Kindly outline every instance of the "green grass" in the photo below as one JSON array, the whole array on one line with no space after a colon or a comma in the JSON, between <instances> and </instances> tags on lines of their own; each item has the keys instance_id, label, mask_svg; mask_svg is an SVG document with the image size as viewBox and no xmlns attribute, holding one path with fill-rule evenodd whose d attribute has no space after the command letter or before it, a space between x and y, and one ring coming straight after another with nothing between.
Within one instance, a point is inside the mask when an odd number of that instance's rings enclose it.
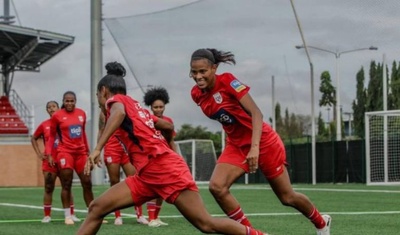
<instances>
[{"instance_id":1,"label":"green grass","mask_svg":"<svg viewBox=\"0 0 400 235\"><path fill-rule=\"evenodd\" d=\"M333 218L331 234L335 235L375 235L379 234L396 235L400 233L400 186L369 186L354 184L335 185L331 184L319 184L317 185L294 185L295 190L306 194L313 202L321 212L330 214ZM74 234L79 227L80 223L70 226L63 225L63 211L52 210L52 221L49 225L40 223L43 213L41 208L43 188L0 188L0 234L12 235L17 234L45 235L50 234ZM231 191L236 196L254 227L261 229L275 235L315 235L315 230L311 223L294 209L282 206L274 194L267 185L235 185ZM165 227L157 228L150 228L146 226L137 224L133 216L134 212L131 208L121 211L131 217L124 217L124 225L120 226L113 225L113 215L108 216L109 224L103 224L98 234L114 234L123 235L128 234L173 235L202 234L178 214L180 213L171 205L164 203L161 213L161 218L170 225ZM215 202L206 188L202 184L201 194L208 210L215 216L224 216L221 210ZM72 189L75 196L76 215L84 219L86 209L83 202L81 189L78 185ZM53 208L59 209L61 205L59 187L54 193ZM109 187L105 186L95 186L94 191L95 195L99 195ZM148 214L143 206L144 214Z\"/></svg>"}]
</instances>

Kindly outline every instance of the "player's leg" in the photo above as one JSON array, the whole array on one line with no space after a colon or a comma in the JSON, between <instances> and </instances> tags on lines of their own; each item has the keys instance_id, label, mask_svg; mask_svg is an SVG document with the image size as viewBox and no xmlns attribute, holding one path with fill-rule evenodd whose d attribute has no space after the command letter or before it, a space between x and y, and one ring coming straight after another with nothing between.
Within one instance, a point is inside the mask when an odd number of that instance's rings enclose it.
<instances>
[{"instance_id":1,"label":"player's leg","mask_svg":"<svg viewBox=\"0 0 400 235\"><path fill-rule=\"evenodd\" d=\"M59 175L61 183L62 188L61 189L61 197L65 218L65 224L70 225L74 224L74 223L71 217L70 209L70 205L71 191L73 176L73 170L69 168L65 168L60 170L60 175Z\"/></svg>"},{"instance_id":2,"label":"player's leg","mask_svg":"<svg viewBox=\"0 0 400 235\"><path fill-rule=\"evenodd\" d=\"M116 184L120 182L120 164L115 163L111 163L106 165L108 174L109 175L110 185L111 187ZM115 212L114 210L115 218L114 224L117 225L122 225L123 223L122 217L121 216L121 212L120 210L116 210Z\"/></svg>"},{"instance_id":3,"label":"player's leg","mask_svg":"<svg viewBox=\"0 0 400 235\"><path fill-rule=\"evenodd\" d=\"M329 230L330 224L330 217L327 215L322 216L317 209L306 195L294 191L292 187L288 173L286 167L283 165L282 167L284 168L283 173L276 177L272 179L268 179L270 185L274 192L277 196L283 205L292 207L296 209L309 219L315 226L319 230ZM329 231L326 233L320 233L329 235Z\"/></svg>"},{"instance_id":4,"label":"player's leg","mask_svg":"<svg viewBox=\"0 0 400 235\"><path fill-rule=\"evenodd\" d=\"M42 219L42 223L47 223L51 221L51 216L52 198L55 186L55 183L57 175L56 173L48 171L43 171L44 181L44 193L43 200L44 214L44 218Z\"/></svg>"},{"instance_id":5,"label":"player's leg","mask_svg":"<svg viewBox=\"0 0 400 235\"><path fill-rule=\"evenodd\" d=\"M238 222L230 219L224 218L215 218L211 216L205 208L205 206L198 192L193 191L189 190L183 190L180 194L175 201L174 204L177 208L187 220L203 233L216 233L238 235L263 235L264 233L249 226L245 226Z\"/></svg>"},{"instance_id":6,"label":"player's leg","mask_svg":"<svg viewBox=\"0 0 400 235\"><path fill-rule=\"evenodd\" d=\"M225 163L218 163L215 168L211 177L209 185L209 189L214 198L221 208L230 218L243 224L247 226L251 226L250 222L244 214L240 205L236 198L231 194L230 189L231 185L241 176L246 172L243 169L237 166Z\"/></svg>"},{"instance_id":7,"label":"player's leg","mask_svg":"<svg viewBox=\"0 0 400 235\"><path fill-rule=\"evenodd\" d=\"M88 175L84 174L84 168L86 163L87 155L85 154L78 154L74 156L75 163L74 168L80 180L83 191L83 195L86 206L89 207L89 205L93 199L94 198L93 194L92 189L91 175Z\"/></svg>"},{"instance_id":8,"label":"player's leg","mask_svg":"<svg viewBox=\"0 0 400 235\"><path fill-rule=\"evenodd\" d=\"M88 214L86 218L79 229L77 233L79 235L96 234L100 227L102 223L103 218L108 214L114 211L129 207L134 205L131 194L131 191L127 184L124 181L117 184L110 188L97 198L91 202L89 207Z\"/></svg>"},{"instance_id":9,"label":"player's leg","mask_svg":"<svg viewBox=\"0 0 400 235\"><path fill-rule=\"evenodd\" d=\"M74 200L73 194L71 190L70 205L70 209L71 217L74 222L79 222L82 220L80 219L75 215Z\"/></svg>"}]
</instances>

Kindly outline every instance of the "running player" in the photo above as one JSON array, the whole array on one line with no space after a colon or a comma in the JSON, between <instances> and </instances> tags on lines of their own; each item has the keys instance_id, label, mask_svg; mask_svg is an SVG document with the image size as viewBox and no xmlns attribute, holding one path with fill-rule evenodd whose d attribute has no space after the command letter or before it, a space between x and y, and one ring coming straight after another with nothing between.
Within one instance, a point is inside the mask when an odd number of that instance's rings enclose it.
<instances>
[{"instance_id":1,"label":"running player","mask_svg":"<svg viewBox=\"0 0 400 235\"><path fill-rule=\"evenodd\" d=\"M32 146L37 156L42 162L42 170L44 178L44 193L43 202L44 218L42 219L42 223L49 223L51 220L52 196L54 191L56 179L59 173L59 168L55 165L50 165L48 160L43 153L41 148L39 146L39 139L41 139L43 144L46 144L49 138L50 132L50 118L41 123L35 131L31 139ZM46 105L46 110L50 117L57 111L59 110L59 104L55 101L49 101ZM70 206L70 211L73 222L80 222L80 219L75 216L74 212L74 208L73 197L71 193ZM56 138L55 143L52 150L52 155L55 159L57 155L57 150L58 138Z\"/></svg>"},{"instance_id":2,"label":"running player","mask_svg":"<svg viewBox=\"0 0 400 235\"><path fill-rule=\"evenodd\" d=\"M207 117L219 121L227 135L227 141L226 146L218 160L211 178L209 186L210 191L224 212L232 219L238 221L245 225L251 226L249 222L236 199L230 192L231 185L240 177L247 172L254 173L259 168L265 176L274 192L283 205L290 206L298 210L312 222L317 230L317 234L329 235L331 218L329 215L321 215L316 208L306 196L293 190L286 167L287 163L284 145L276 132L263 121L262 113L249 94L249 87L241 82L230 73L216 74L219 63L235 64L234 54L213 49L198 49L192 53L190 64L190 76L197 84L192 88L191 93L193 100L202 110Z\"/></svg>"},{"instance_id":3,"label":"running player","mask_svg":"<svg viewBox=\"0 0 400 235\"><path fill-rule=\"evenodd\" d=\"M51 120L50 133L48 142L46 143L45 154L49 159L50 163L53 163L52 149L58 134L59 142L57 149L56 163L60 169L60 177L62 188L61 196L65 217L65 224L70 225L74 224L69 208L70 203L71 191L74 169L79 177L83 190L83 194L86 205L88 207L93 198L92 186L90 174L87 175L83 172L86 160L89 153L89 148L85 131L86 119L86 115L83 110L75 107L76 103L76 97L75 93L71 91L66 91L63 96L63 108L52 115Z\"/></svg>"},{"instance_id":4,"label":"running player","mask_svg":"<svg viewBox=\"0 0 400 235\"><path fill-rule=\"evenodd\" d=\"M126 176L134 175L136 171L130 161L129 157L125 148L115 135L113 135L106 144L104 148L104 162L106 166L110 181L110 187L120 182L120 168L122 168ZM126 74L126 70L120 63L116 62L111 62L106 64L105 69L106 67L107 74L119 76L124 77ZM149 224L148 220L143 216L142 209L142 205L138 206L135 206L135 211L137 223L142 224ZM105 116L106 112L104 108L101 108L101 112L99 116L99 126L98 139L99 139L104 129L106 121L106 117ZM122 225L123 221L120 210L114 211L115 217L114 225Z\"/></svg>"},{"instance_id":5,"label":"running player","mask_svg":"<svg viewBox=\"0 0 400 235\"><path fill-rule=\"evenodd\" d=\"M173 125L161 119L152 118L148 111L142 108L139 102L126 95L126 87L124 79L120 76L107 75L99 81L97 88L97 96L99 104L107 109L107 122L102 135L95 148L89 157L84 171L89 174L94 164L99 164L101 151L105 144L115 131L119 128L118 137L127 148L137 172L134 176L130 176L124 181L113 186L90 204L89 213L80 228L77 234L96 234L100 228L103 217L114 210L136 205L140 205L150 200L161 197L169 203L174 204L187 220L204 233L217 233L241 235L260 235L264 233L226 218L213 218L207 211L196 186L188 167L183 158L172 150L163 136L154 128L163 129L168 140L172 138Z\"/></svg>"}]
</instances>

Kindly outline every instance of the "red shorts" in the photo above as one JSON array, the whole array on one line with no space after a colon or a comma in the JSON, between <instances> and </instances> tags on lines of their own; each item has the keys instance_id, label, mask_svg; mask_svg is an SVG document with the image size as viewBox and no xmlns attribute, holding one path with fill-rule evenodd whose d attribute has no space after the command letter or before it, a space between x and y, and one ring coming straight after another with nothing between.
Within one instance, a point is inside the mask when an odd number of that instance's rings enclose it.
<instances>
[{"instance_id":1,"label":"red shorts","mask_svg":"<svg viewBox=\"0 0 400 235\"><path fill-rule=\"evenodd\" d=\"M57 164L60 170L65 169L73 169L78 174L82 173L84 169L86 162L87 158L87 154L75 154L63 152L59 152L57 156Z\"/></svg>"},{"instance_id":2,"label":"red shorts","mask_svg":"<svg viewBox=\"0 0 400 235\"><path fill-rule=\"evenodd\" d=\"M115 164L124 165L131 162L130 161L128 154L121 148L121 150L119 151L104 151L104 162L106 165L111 164Z\"/></svg>"},{"instance_id":3,"label":"red shorts","mask_svg":"<svg viewBox=\"0 0 400 235\"><path fill-rule=\"evenodd\" d=\"M173 152L168 152L166 154L150 159L148 164L139 171L136 175L127 177L125 181L130 189L132 198L136 206L137 205L141 205L146 202L159 197L163 198L167 202L173 204L182 191L189 190L198 192L198 189L195 183L188 167L186 163L182 157ZM139 157L136 154L135 157Z\"/></svg>"},{"instance_id":4,"label":"red shorts","mask_svg":"<svg viewBox=\"0 0 400 235\"><path fill-rule=\"evenodd\" d=\"M57 166L52 166L50 165L48 160L47 159L43 159L42 162L42 171L45 172L58 173L59 171Z\"/></svg>"},{"instance_id":5,"label":"red shorts","mask_svg":"<svg viewBox=\"0 0 400 235\"><path fill-rule=\"evenodd\" d=\"M278 136L275 142L267 146L261 144L266 141L261 140L260 142L259 167L262 172L267 179L272 179L282 174L284 170L283 165L287 165L286 157L285 148L280 138ZM249 145L239 147L228 142L220 157L218 158L217 163L224 163L231 164L237 166L241 168L248 173L249 171L249 166L246 162L244 163L251 146Z\"/></svg>"}]
</instances>

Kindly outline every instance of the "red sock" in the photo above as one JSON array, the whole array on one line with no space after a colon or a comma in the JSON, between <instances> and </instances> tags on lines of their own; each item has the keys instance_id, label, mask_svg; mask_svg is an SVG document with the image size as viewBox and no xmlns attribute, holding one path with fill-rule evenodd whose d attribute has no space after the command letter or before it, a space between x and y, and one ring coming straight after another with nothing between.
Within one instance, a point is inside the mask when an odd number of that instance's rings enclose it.
<instances>
[{"instance_id":1,"label":"red sock","mask_svg":"<svg viewBox=\"0 0 400 235\"><path fill-rule=\"evenodd\" d=\"M313 208L310 214L310 215L307 216L310 220L315 226L317 229L321 229L324 228L326 223L325 222L318 210L314 207Z\"/></svg>"},{"instance_id":2,"label":"red sock","mask_svg":"<svg viewBox=\"0 0 400 235\"><path fill-rule=\"evenodd\" d=\"M74 204L70 204L70 211L71 215L74 215Z\"/></svg>"},{"instance_id":3,"label":"red sock","mask_svg":"<svg viewBox=\"0 0 400 235\"><path fill-rule=\"evenodd\" d=\"M227 214L229 218L230 218L246 226L252 227L251 223L250 222L244 214L241 208L242 207L238 207L238 208Z\"/></svg>"},{"instance_id":4,"label":"red sock","mask_svg":"<svg viewBox=\"0 0 400 235\"><path fill-rule=\"evenodd\" d=\"M46 216L50 216L51 214L51 209L52 205L50 204L44 204L44 208L43 206L44 210L44 215Z\"/></svg>"},{"instance_id":5,"label":"red sock","mask_svg":"<svg viewBox=\"0 0 400 235\"><path fill-rule=\"evenodd\" d=\"M147 202L147 209L148 213L149 221L157 219L156 218L156 203L154 202Z\"/></svg>"},{"instance_id":6,"label":"red sock","mask_svg":"<svg viewBox=\"0 0 400 235\"><path fill-rule=\"evenodd\" d=\"M121 212L122 211L118 210L114 212L116 218L119 217L121 217Z\"/></svg>"},{"instance_id":7,"label":"red sock","mask_svg":"<svg viewBox=\"0 0 400 235\"><path fill-rule=\"evenodd\" d=\"M260 231L248 226L246 226L246 235L264 235L264 232Z\"/></svg>"},{"instance_id":8,"label":"red sock","mask_svg":"<svg viewBox=\"0 0 400 235\"><path fill-rule=\"evenodd\" d=\"M135 212L138 219L141 215L142 217L142 206L135 206L134 209L135 207Z\"/></svg>"},{"instance_id":9,"label":"red sock","mask_svg":"<svg viewBox=\"0 0 400 235\"><path fill-rule=\"evenodd\" d=\"M161 206L157 205L155 205L155 219L157 219L160 211L161 210Z\"/></svg>"}]
</instances>

